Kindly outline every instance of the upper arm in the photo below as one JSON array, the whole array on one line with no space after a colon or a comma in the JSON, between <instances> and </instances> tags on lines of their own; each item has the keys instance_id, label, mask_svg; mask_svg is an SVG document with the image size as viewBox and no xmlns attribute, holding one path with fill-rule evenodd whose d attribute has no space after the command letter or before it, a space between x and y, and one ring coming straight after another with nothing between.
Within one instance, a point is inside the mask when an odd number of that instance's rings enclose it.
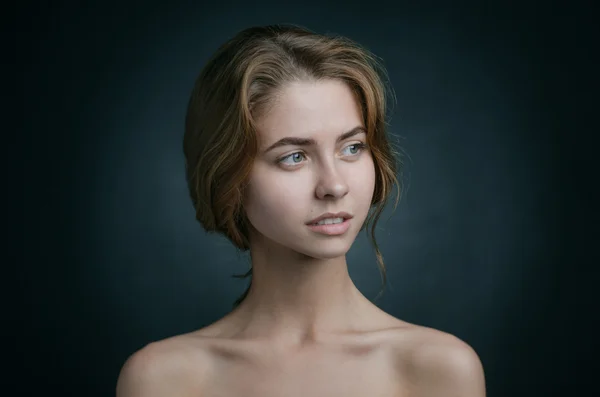
<instances>
[{"instance_id":1,"label":"upper arm","mask_svg":"<svg viewBox=\"0 0 600 397\"><path fill-rule=\"evenodd\" d=\"M477 354L468 344L449 334L443 334L438 340L422 347L415 358L417 386L424 396L433 397L486 397L484 372L482 364Z\"/></svg>"}]
</instances>

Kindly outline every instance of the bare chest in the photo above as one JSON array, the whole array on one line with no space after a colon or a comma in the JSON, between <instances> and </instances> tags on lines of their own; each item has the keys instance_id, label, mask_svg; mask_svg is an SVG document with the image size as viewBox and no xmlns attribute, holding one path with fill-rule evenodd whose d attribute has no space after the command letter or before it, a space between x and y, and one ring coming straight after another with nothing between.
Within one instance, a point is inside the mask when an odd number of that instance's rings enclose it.
<instances>
[{"instance_id":1,"label":"bare chest","mask_svg":"<svg viewBox=\"0 0 600 397\"><path fill-rule=\"evenodd\" d=\"M381 351L365 355L334 353L323 353L285 360L271 360L257 357L241 360L221 361L215 368L214 375L205 389L207 397L228 396L261 397L304 397L308 396L347 397L399 397L404 395L401 391L401 380L398 373L388 355Z\"/></svg>"}]
</instances>

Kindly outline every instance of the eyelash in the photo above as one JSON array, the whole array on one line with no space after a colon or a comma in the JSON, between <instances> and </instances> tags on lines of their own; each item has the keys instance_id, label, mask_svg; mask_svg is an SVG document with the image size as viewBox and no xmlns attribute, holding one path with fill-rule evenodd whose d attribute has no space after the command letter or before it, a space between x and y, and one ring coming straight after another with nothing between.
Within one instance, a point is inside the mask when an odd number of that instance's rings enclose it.
<instances>
[{"instance_id":1,"label":"eyelash","mask_svg":"<svg viewBox=\"0 0 600 397\"><path fill-rule=\"evenodd\" d=\"M352 155L352 157L357 156L363 152L367 147L367 144L362 142L357 142L359 143L354 143L345 147L344 149L354 146L359 150L357 153ZM303 155L304 157L304 153L302 151L298 151L285 156L276 161L278 162L276 163L283 163L283 161L299 153ZM301 163L297 163L295 164L299 164Z\"/></svg>"}]
</instances>

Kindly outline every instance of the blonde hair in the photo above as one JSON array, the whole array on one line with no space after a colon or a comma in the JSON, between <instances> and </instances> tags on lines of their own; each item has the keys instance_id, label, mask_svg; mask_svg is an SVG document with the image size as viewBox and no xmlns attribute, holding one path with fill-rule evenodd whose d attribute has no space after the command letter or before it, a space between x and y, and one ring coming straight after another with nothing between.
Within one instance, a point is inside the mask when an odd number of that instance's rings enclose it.
<instances>
[{"instance_id":1,"label":"blonde hair","mask_svg":"<svg viewBox=\"0 0 600 397\"><path fill-rule=\"evenodd\" d=\"M197 219L206 231L222 234L242 252L249 251L248 222L242 207L244 192L258 147L255 122L263 110L267 108L285 84L294 81L337 79L348 84L361 107L367 134L367 142L373 157L376 173L376 181L370 213L360 231L372 223L370 232L384 288L387 280L385 265L375 238L375 228L394 185L398 189L394 211L400 198L400 187L396 175L401 164L386 135L386 88L393 95L393 90L383 82L387 75L385 69L369 51L346 37L318 34L301 26L287 24L247 28L220 46L208 61L196 80L188 105L183 143L187 182ZM235 301L234 308L246 297L250 287ZM252 267L246 274L233 276L244 278L252 275Z\"/></svg>"}]
</instances>

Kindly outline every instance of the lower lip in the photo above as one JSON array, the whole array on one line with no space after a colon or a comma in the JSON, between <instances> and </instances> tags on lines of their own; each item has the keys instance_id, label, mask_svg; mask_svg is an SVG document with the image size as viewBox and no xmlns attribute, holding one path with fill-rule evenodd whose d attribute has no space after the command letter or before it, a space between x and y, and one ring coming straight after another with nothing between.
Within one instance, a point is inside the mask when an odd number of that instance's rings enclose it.
<instances>
[{"instance_id":1,"label":"lower lip","mask_svg":"<svg viewBox=\"0 0 600 397\"><path fill-rule=\"evenodd\" d=\"M346 219L341 223L334 224L314 225L307 225L311 230L315 232L320 233L327 235L340 235L345 233L348 229L350 225L350 219Z\"/></svg>"}]
</instances>

